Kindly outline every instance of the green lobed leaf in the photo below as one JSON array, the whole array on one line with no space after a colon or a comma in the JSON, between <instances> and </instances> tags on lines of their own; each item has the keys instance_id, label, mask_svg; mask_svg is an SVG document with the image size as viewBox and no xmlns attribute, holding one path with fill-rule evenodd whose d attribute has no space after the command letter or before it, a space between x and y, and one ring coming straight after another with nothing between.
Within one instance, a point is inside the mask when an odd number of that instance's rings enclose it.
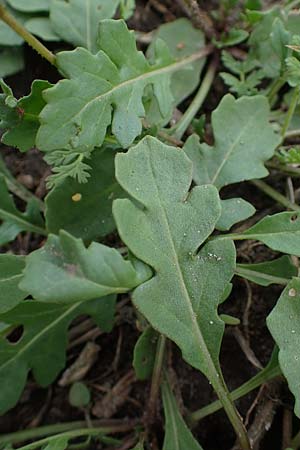
<instances>
[{"instance_id":1,"label":"green lobed leaf","mask_svg":"<svg viewBox=\"0 0 300 450\"><path fill-rule=\"evenodd\" d=\"M115 308L115 298L111 296L90 301L75 303L68 305L49 304L31 300L23 302L12 310L4 314L0 314L0 321L16 327L23 326L24 331L21 339L16 343L11 343L4 337L0 337L0 381L1 385L0 396L0 415L4 413L16 404L24 388L29 371L32 370L36 381L44 387L52 383L60 371L65 367L66 359L67 330L71 322L80 315L90 315L100 328L107 333L112 327Z\"/></svg>"},{"instance_id":2,"label":"green lobed leaf","mask_svg":"<svg viewBox=\"0 0 300 450\"><path fill-rule=\"evenodd\" d=\"M283 253L287 253L293 255L300 256L300 218L298 213L292 212L284 212L265 217L252 227L243 232L241 235L247 239L254 239L262 242L272 249Z\"/></svg>"},{"instance_id":3,"label":"green lobed leaf","mask_svg":"<svg viewBox=\"0 0 300 450\"><path fill-rule=\"evenodd\" d=\"M233 198L231 199L221 200L221 215L216 225L216 228L221 231L228 230L235 224L241 221L245 220L250 217L255 213L255 208L248 202L241 198Z\"/></svg>"},{"instance_id":4,"label":"green lobed leaf","mask_svg":"<svg viewBox=\"0 0 300 450\"><path fill-rule=\"evenodd\" d=\"M158 40L163 40L167 46L173 58L178 60L191 55L202 49L205 44L205 39L204 34L200 29L195 29L190 21L185 18L181 18L172 22L161 25L155 32L152 40L147 50L147 55L152 63L155 63L156 46ZM171 91L174 98L174 106L180 103L194 91L199 83L200 76L205 62L205 57L184 68L173 74L171 82ZM147 112L147 121L151 124L155 119L157 124L157 116L159 113L159 108L157 107L155 98L152 97L151 106ZM166 124L173 112L171 108L169 117L164 119ZM153 113L155 108L156 115L152 117Z\"/></svg>"},{"instance_id":5,"label":"green lobed leaf","mask_svg":"<svg viewBox=\"0 0 300 450\"><path fill-rule=\"evenodd\" d=\"M9 4L10 6L19 11L26 12L35 12L48 11L49 9L50 1L52 0L29 0L23 1L25 0L6 0Z\"/></svg>"},{"instance_id":6,"label":"green lobed leaf","mask_svg":"<svg viewBox=\"0 0 300 450\"><path fill-rule=\"evenodd\" d=\"M280 297L276 305L267 318L267 325L273 337L279 348L279 356L278 356L280 367L289 384L289 388L295 397L295 414L300 418L300 385L299 381L300 361L300 349L299 345L300 331L300 278L293 278L286 287Z\"/></svg>"},{"instance_id":7,"label":"green lobed leaf","mask_svg":"<svg viewBox=\"0 0 300 450\"><path fill-rule=\"evenodd\" d=\"M158 102L161 114L165 116L169 114L170 106L174 104L170 88L171 74L201 58L204 54L200 52L175 62L162 40L158 41L156 48L157 61L156 65L150 65L143 54L137 51L134 35L129 32L123 20L105 20L100 22L99 35L99 45L101 50L97 55L93 55L85 49L79 48L71 52L62 52L57 55L57 62L59 69L71 79L61 81L55 86L45 92L46 106L40 115L41 123L37 138L37 144L40 149L46 152L64 148L72 151L76 150L84 152L102 144L108 126L111 125L113 133L122 147L127 148L142 131L141 118L145 116L145 110L142 102L145 88L151 87Z\"/></svg>"},{"instance_id":8,"label":"green lobed leaf","mask_svg":"<svg viewBox=\"0 0 300 450\"><path fill-rule=\"evenodd\" d=\"M47 230L51 233L57 234L60 229L64 229L76 237L80 237L84 240L93 240L104 236L111 232L115 229L115 225L112 215L112 199L121 197L125 195L115 179L114 170L114 160L116 152L110 148L102 148L94 151L89 162L91 168L90 177L87 183L81 184L75 180L70 178L66 179L52 190L47 196L45 201L46 207L45 217Z\"/></svg>"},{"instance_id":9,"label":"green lobed leaf","mask_svg":"<svg viewBox=\"0 0 300 450\"><path fill-rule=\"evenodd\" d=\"M54 30L51 22L49 18L47 17L33 17L25 22L25 26L27 30L31 32L33 34L46 41L56 42L62 40Z\"/></svg>"},{"instance_id":10,"label":"green lobed leaf","mask_svg":"<svg viewBox=\"0 0 300 450\"><path fill-rule=\"evenodd\" d=\"M178 408L175 398L168 383L164 382L162 385L162 393L165 421L165 434L163 446L163 450L202 450L202 448L193 436L183 419Z\"/></svg>"},{"instance_id":11,"label":"green lobed leaf","mask_svg":"<svg viewBox=\"0 0 300 450\"><path fill-rule=\"evenodd\" d=\"M149 326L143 332L139 337L136 343L134 348L133 365L137 379L141 380L145 380L150 378L153 370L155 359L157 345L157 341L158 337L157 332L153 328Z\"/></svg>"},{"instance_id":12,"label":"green lobed leaf","mask_svg":"<svg viewBox=\"0 0 300 450\"><path fill-rule=\"evenodd\" d=\"M125 293L144 281L151 275L150 271L137 271L130 261L125 261L117 250L93 241L87 249L81 239L77 239L62 230L58 236L50 235L46 243L42 248L31 253L26 259L26 265L23 278L20 284L20 288L41 302L62 303L69 303L73 304L79 301L85 301L116 293Z\"/></svg>"},{"instance_id":13,"label":"green lobed leaf","mask_svg":"<svg viewBox=\"0 0 300 450\"><path fill-rule=\"evenodd\" d=\"M2 47L0 50L0 58L1 62L0 67L0 79L14 74L24 69L23 49L16 47Z\"/></svg>"},{"instance_id":14,"label":"green lobed leaf","mask_svg":"<svg viewBox=\"0 0 300 450\"><path fill-rule=\"evenodd\" d=\"M0 227L0 245L3 245L15 239L19 232L24 231L34 232L42 235L46 235L42 218L40 212L39 203L34 199L30 200L27 205L26 211L22 213L18 211L10 194L9 194L4 176L0 174L0 218L3 222Z\"/></svg>"},{"instance_id":15,"label":"green lobed leaf","mask_svg":"<svg viewBox=\"0 0 300 450\"><path fill-rule=\"evenodd\" d=\"M154 269L155 275L151 280L138 287L133 294L133 302L154 328L174 341L180 348L186 361L196 368L204 372L212 382L220 382L218 357L224 329L224 324L217 314L217 308L233 274L235 263L235 248L229 241L212 241L205 245L198 251L199 247L213 231L221 212L220 202L216 188L212 186L196 187L188 194L192 179L192 163L180 149L170 147L151 137L146 137L136 146L132 148L125 154L119 154L116 158L116 176L120 184L131 196L132 200L126 199L114 200L113 211L121 238L135 255Z\"/></svg>"},{"instance_id":16,"label":"green lobed leaf","mask_svg":"<svg viewBox=\"0 0 300 450\"><path fill-rule=\"evenodd\" d=\"M263 163L272 157L280 141L269 122L269 107L267 99L263 96L243 97L237 100L231 95L225 95L218 106L212 114L212 125L214 133L215 142L213 147L199 141L196 135L190 137L184 147L185 152L194 163L194 180L198 185L207 184L213 184L219 189L226 185L246 180L265 177L268 173Z\"/></svg>"},{"instance_id":17,"label":"green lobed leaf","mask_svg":"<svg viewBox=\"0 0 300 450\"><path fill-rule=\"evenodd\" d=\"M268 286L272 284L287 284L292 277L297 276L298 269L293 263L289 256L284 255L277 259L270 261L261 263L251 264L237 264L236 274L253 282L260 285L264 286Z\"/></svg>"},{"instance_id":18,"label":"green lobed leaf","mask_svg":"<svg viewBox=\"0 0 300 450\"><path fill-rule=\"evenodd\" d=\"M21 280L23 276L22 272L25 267L25 257L21 256L17 256L8 254L1 254L0 257L0 313L6 312L12 309L24 299L26 295L24 292L19 289L18 285Z\"/></svg>"},{"instance_id":19,"label":"green lobed leaf","mask_svg":"<svg viewBox=\"0 0 300 450\"><path fill-rule=\"evenodd\" d=\"M15 100L13 107L8 107L7 102L8 94L0 94L0 129L5 131L2 137L2 142L7 145L19 148L22 151L26 151L34 146L37 132L40 125L38 115L45 105L45 102L41 94L52 85L49 82L41 80L36 80L32 82L31 93L27 96L23 97L19 100Z\"/></svg>"},{"instance_id":20,"label":"green lobed leaf","mask_svg":"<svg viewBox=\"0 0 300 450\"><path fill-rule=\"evenodd\" d=\"M79 46L84 47L93 53L96 53L98 49L97 41L98 25L101 20L105 19L109 19L113 17L121 0L70 0L66 2L65 0L52 0L50 4L50 17L52 26L55 32L65 41L72 43L75 47Z\"/></svg>"},{"instance_id":21,"label":"green lobed leaf","mask_svg":"<svg viewBox=\"0 0 300 450\"><path fill-rule=\"evenodd\" d=\"M0 20L0 45L3 46L19 46L24 42L22 37L19 36L12 28L7 25L4 21ZM8 12L12 14L22 25L26 19L26 16L22 13L15 11L5 3L4 5Z\"/></svg>"}]
</instances>

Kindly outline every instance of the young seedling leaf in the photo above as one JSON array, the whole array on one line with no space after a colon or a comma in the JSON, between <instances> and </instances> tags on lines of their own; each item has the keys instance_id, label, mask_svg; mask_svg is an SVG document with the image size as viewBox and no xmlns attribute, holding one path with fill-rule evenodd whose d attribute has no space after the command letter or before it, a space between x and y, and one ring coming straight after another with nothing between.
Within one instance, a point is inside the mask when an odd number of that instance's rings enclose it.
<instances>
[{"instance_id":1,"label":"young seedling leaf","mask_svg":"<svg viewBox=\"0 0 300 450\"><path fill-rule=\"evenodd\" d=\"M0 257L0 313L6 312L12 309L25 298L26 294L19 289L18 285L21 280L23 276L22 272L25 267L25 257L21 256L17 256L6 254L1 254Z\"/></svg>"},{"instance_id":2,"label":"young seedling leaf","mask_svg":"<svg viewBox=\"0 0 300 450\"><path fill-rule=\"evenodd\" d=\"M86 406L90 403L91 399L91 395L90 391L86 385L82 382L75 382L71 387L69 391L69 403L73 406L79 408L85 407Z\"/></svg>"},{"instance_id":3,"label":"young seedling leaf","mask_svg":"<svg viewBox=\"0 0 300 450\"><path fill-rule=\"evenodd\" d=\"M46 235L42 218L40 214L40 210L38 202L33 199L28 202L26 211L22 213L18 211L11 196L8 191L4 176L0 174L0 218L3 222L0 227L0 245L3 245L11 241L22 231L27 231L37 233L42 235Z\"/></svg>"},{"instance_id":4,"label":"young seedling leaf","mask_svg":"<svg viewBox=\"0 0 300 450\"><path fill-rule=\"evenodd\" d=\"M75 318L81 315L90 315L101 329L106 332L110 331L112 327L115 308L115 298L111 296L86 302L75 303L68 305L49 304L31 300L23 302L11 311L0 315L0 322L17 327L23 326L23 334L18 342L11 343L4 337L0 337L0 382L2 387L0 391L0 415L4 413L16 404L24 388L29 371L32 370L36 381L42 386L46 386L53 382L58 373L65 367L65 356L67 340L67 331L70 324Z\"/></svg>"},{"instance_id":5,"label":"young seedling leaf","mask_svg":"<svg viewBox=\"0 0 300 450\"><path fill-rule=\"evenodd\" d=\"M113 17L121 0L91 0L87 1L77 0L70 0L66 2L65 0L52 0L50 4L50 18L54 30L63 40L72 44L76 47L78 46L86 48L93 53L96 53L99 48L97 42L98 25L101 20L105 19L109 19Z\"/></svg>"},{"instance_id":6,"label":"young seedling leaf","mask_svg":"<svg viewBox=\"0 0 300 450\"><path fill-rule=\"evenodd\" d=\"M127 28L125 23L121 20L105 20L100 22L99 35L99 46L101 50L97 55L93 55L87 50L79 48L71 52L62 52L57 55L57 63L59 67L70 79L61 81L55 86L47 91L44 96L48 104L40 115L41 125L37 138L37 144L40 149L47 152L63 148L82 151L92 150L96 146L101 146L108 126L112 125L112 131L123 148L127 148L141 132L142 128L141 118L145 116L145 110L142 102L145 88L152 86L153 92L158 102L162 116L168 115L173 100L170 88L171 74L205 56L203 52L199 52L186 58L174 62L165 44L160 40L156 48L157 63L151 66L143 54L137 51L134 36Z\"/></svg>"},{"instance_id":7,"label":"young seedling leaf","mask_svg":"<svg viewBox=\"0 0 300 450\"><path fill-rule=\"evenodd\" d=\"M154 138L147 137L125 154L119 154L116 158L116 176L120 184L131 196L132 200L126 199L114 200L113 211L121 238L135 255L153 268L156 274L153 278L136 289L133 294L133 302L154 328L174 341L180 348L186 361L206 374L213 384L220 382L218 357L225 324L218 318L217 307L233 274L235 263L235 247L227 241L213 241L198 249L213 231L221 213L220 202L216 188L212 186L196 187L188 193L192 180L192 163L181 150L163 144Z\"/></svg>"},{"instance_id":8,"label":"young seedling leaf","mask_svg":"<svg viewBox=\"0 0 300 450\"><path fill-rule=\"evenodd\" d=\"M228 94L221 101L219 105L212 114L212 125L214 133L215 142L213 147L200 143L195 135L189 138L184 148L185 152L194 164L194 180L198 185L207 184L213 184L219 189L226 185L246 180L265 177L268 173L263 163L272 157L280 141L269 122L269 108L267 99L263 96L245 97L236 100L232 95Z\"/></svg>"},{"instance_id":9,"label":"young seedling leaf","mask_svg":"<svg viewBox=\"0 0 300 450\"><path fill-rule=\"evenodd\" d=\"M164 382L162 386L162 392L165 421L165 434L163 446L163 450L202 450L202 448L193 436L183 419L178 408L175 398L168 383Z\"/></svg>"},{"instance_id":10,"label":"young seedling leaf","mask_svg":"<svg viewBox=\"0 0 300 450\"><path fill-rule=\"evenodd\" d=\"M300 339L300 278L293 278L286 287L280 297L276 305L267 318L267 325L273 337L279 348L279 363L283 374L287 380L291 391L295 397L295 414L300 418L300 391L299 387L300 355L299 339Z\"/></svg>"},{"instance_id":11,"label":"young seedling leaf","mask_svg":"<svg viewBox=\"0 0 300 450\"><path fill-rule=\"evenodd\" d=\"M216 225L216 228L221 231L229 230L233 225L250 217L255 213L255 208L248 202L241 198L233 198L231 199L221 200L221 215Z\"/></svg>"},{"instance_id":12,"label":"young seedling leaf","mask_svg":"<svg viewBox=\"0 0 300 450\"><path fill-rule=\"evenodd\" d=\"M146 279L144 271L137 272L131 262L125 261L116 249L107 247L101 244L94 242L86 249L81 239L77 239L62 230L58 236L50 235L46 243L42 248L31 253L26 259L26 267L24 271L24 277L20 284L21 289L30 294L39 301L55 303L69 303L73 304L79 301L85 301L115 293L125 293L149 278L151 271L146 272Z\"/></svg>"},{"instance_id":13,"label":"young seedling leaf","mask_svg":"<svg viewBox=\"0 0 300 450\"><path fill-rule=\"evenodd\" d=\"M125 195L115 179L114 170L114 160L116 152L110 148L102 148L94 151L89 162L91 168L90 177L87 183L82 184L71 178L66 179L49 193L45 200L46 208L45 214L47 230L51 233L57 234L62 228L76 237L80 237L84 240L93 240L104 236L111 232L115 229L115 225L112 215L112 202L114 198L119 198Z\"/></svg>"},{"instance_id":14,"label":"young seedling leaf","mask_svg":"<svg viewBox=\"0 0 300 450\"><path fill-rule=\"evenodd\" d=\"M133 365L137 379L141 380L145 380L150 378L153 370L156 352L158 336L157 332L150 326L145 329L136 342L134 350Z\"/></svg>"},{"instance_id":15,"label":"young seedling leaf","mask_svg":"<svg viewBox=\"0 0 300 450\"><path fill-rule=\"evenodd\" d=\"M283 253L287 253L293 255L300 256L300 217L298 213L292 212L284 212L265 217L252 227L243 232L240 236L244 238L258 240L262 242L272 249Z\"/></svg>"},{"instance_id":16,"label":"young seedling leaf","mask_svg":"<svg viewBox=\"0 0 300 450\"><path fill-rule=\"evenodd\" d=\"M236 274L253 282L262 286L268 286L272 284L281 284L285 285L289 282L291 278L297 276L298 271L296 266L292 262L291 258L285 255L281 257L272 261L254 264L237 264Z\"/></svg>"},{"instance_id":17,"label":"young seedling leaf","mask_svg":"<svg viewBox=\"0 0 300 450\"><path fill-rule=\"evenodd\" d=\"M53 86L49 82L41 80L35 80L32 85L31 92L29 95L24 97L19 100L15 99L15 103L11 106L7 105L8 94L0 94L0 129L5 131L2 137L2 142L7 145L19 148L22 151L26 151L33 147L34 147L37 132L40 125L39 120L39 114L45 105L46 104L42 96L43 91Z\"/></svg>"}]
</instances>

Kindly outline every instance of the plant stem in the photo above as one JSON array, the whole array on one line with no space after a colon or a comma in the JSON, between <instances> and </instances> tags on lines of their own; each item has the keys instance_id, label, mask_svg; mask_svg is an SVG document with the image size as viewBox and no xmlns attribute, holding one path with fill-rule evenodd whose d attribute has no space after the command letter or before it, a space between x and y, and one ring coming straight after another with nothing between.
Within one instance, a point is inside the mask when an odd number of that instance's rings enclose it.
<instances>
[{"instance_id":1,"label":"plant stem","mask_svg":"<svg viewBox=\"0 0 300 450\"><path fill-rule=\"evenodd\" d=\"M262 370L258 374L230 393L230 397L232 401L238 400L240 398L246 395L261 385L281 375L281 371L279 366L277 362L277 365L273 365ZM217 400L212 403L188 415L188 420L192 425L199 421L205 417L223 408L223 406L220 400Z\"/></svg>"},{"instance_id":2,"label":"plant stem","mask_svg":"<svg viewBox=\"0 0 300 450\"><path fill-rule=\"evenodd\" d=\"M291 4L286 5L285 10L287 12L288 12L300 4L300 0L295 0L290 3Z\"/></svg>"},{"instance_id":3,"label":"plant stem","mask_svg":"<svg viewBox=\"0 0 300 450\"><path fill-rule=\"evenodd\" d=\"M282 172L290 176L295 177L299 177L300 175L300 168L297 168L290 165L277 164L274 162L270 161L266 163L266 166L277 170Z\"/></svg>"},{"instance_id":4,"label":"plant stem","mask_svg":"<svg viewBox=\"0 0 300 450\"><path fill-rule=\"evenodd\" d=\"M299 137L300 135L300 129L294 129L296 130L291 130L286 132L284 136L285 139L287 139L295 137Z\"/></svg>"},{"instance_id":5,"label":"plant stem","mask_svg":"<svg viewBox=\"0 0 300 450\"><path fill-rule=\"evenodd\" d=\"M8 10L2 5L0 5L0 19L3 21L19 35L35 50L44 58L48 61L54 66L56 59L54 54L50 51L36 38L21 24L16 20L14 16L10 14Z\"/></svg>"},{"instance_id":6,"label":"plant stem","mask_svg":"<svg viewBox=\"0 0 300 450\"><path fill-rule=\"evenodd\" d=\"M147 413L147 417L150 423L152 423L155 417L156 413L156 409L157 401L159 393L162 371L166 344L166 336L160 335L157 343L155 360L154 365L151 383L150 396L149 400Z\"/></svg>"},{"instance_id":7,"label":"plant stem","mask_svg":"<svg viewBox=\"0 0 300 450\"><path fill-rule=\"evenodd\" d=\"M48 444L58 439L62 439L64 438L68 440L70 440L78 437L89 436L97 436L105 434L102 428L84 428L86 429L81 429L67 432L56 435L49 437L43 439L27 445L20 448L20 450L33 450L37 448L43 447Z\"/></svg>"},{"instance_id":8,"label":"plant stem","mask_svg":"<svg viewBox=\"0 0 300 450\"><path fill-rule=\"evenodd\" d=\"M86 421L74 421L76 422L71 422L48 425L32 429L25 430L7 434L0 435L0 444L6 444L10 443L13 444L39 438L45 436L57 435L58 434L80 429L84 429L87 425ZM136 424L136 422L118 423L119 422L114 423L107 421L93 421L93 427L97 427L104 434L111 434L125 432L132 430Z\"/></svg>"},{"instance_id":9,"label":"plant stem","mask_svg":"<svg viewBox=\"0 0 300 450\"><path fill-rule=\"evenodd\" d=\"M292 210L295 211L300 212L300 207L292 202L283 195L278 192L270 186L264 182L260 180L253 180L250 182L254 185L267 195L273 199L287 208Z\"/></svg>"},{"instance_id":10,"label":"plant stem","mask_svg":"<svg viewBox=\"0 0 300 450\"><path fill-rule=\"evenodd\" d=\"M293 94L289 108L286 114L284 123L282 129L281 134L283 138L284 138L289 127L297 105L298 103L300 91L300 87L295 87L297 88L294 88Z\"/></svg>"},{"instance_id":11,"label":"plant stem","mask_svg":"<svg viewBox=\"0 0 300 450\"><path fill-rule=\"evenodd\" d=\"M256 275L259 277L263 277L264 279L269 281L274 284L285 285L286 285L292 280L267 274L246 269L242 267L241 267L237 264L235 272L235 275L242 277L247 279L247 276L251 276Z\"/></svg>"},{"instance_id":12,"label":"plant stem","mask_svg":"<svg viewBox=\"0 0 300 450\"><path fill-rule=\"evenodd\" d=\"M282 78L279 78L271 85L270 90L267 96L269 100L270 105L272 106L275 99L275 97L279 90L282 88L286 81L285 78L281 77Z\"/></svg>"},{"instance_id":13,"label":"plant stem","mask_svg":"<svg viewBox=\"0 0 300 450\"><path fill-rule=\"evenodd\" d=\"M298 450L300 447L300 430L294 437L292 440L290 447L294 450Z\"/></svg>"},{"instance_id":14,"label":"plant stem","mask_svg":"<svg viewBox=\"0 0 300 450\"><path fill-rule=\"evenodd\" d=\"M214 79L218 63L218 59L214 58L210 64L204 78L196 95L191 103L176 125L172 128L170 130L175 139L180 140L195 116L202 105L210 89Z\"/></svg>"},{"instance_id":15,"label":"plant stem","mask_svg":"<svg viewBox=\"0 0 300 450\"><path fill-rule=\"evenodd\" d=\"M216 373L217 379L210 378L211 384L218 396L221 404L225 411L227 416L231 423L232 427L233 427L240 445L241 450L252 450L248 435L241 416L237 410L231 397L225 382L222 376Z\"/></svg>"}]
</instances>

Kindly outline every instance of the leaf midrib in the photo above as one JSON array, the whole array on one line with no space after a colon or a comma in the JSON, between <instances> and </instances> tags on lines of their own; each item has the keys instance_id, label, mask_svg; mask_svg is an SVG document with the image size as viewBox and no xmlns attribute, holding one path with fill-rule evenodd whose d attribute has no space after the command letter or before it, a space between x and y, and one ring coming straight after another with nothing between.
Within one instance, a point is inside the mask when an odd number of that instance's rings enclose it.
<instances>
[{"instance_id":1,"label":"leaf midrib","mask_svg":"<svg viewBox=\"0 0 300 450\"><path fill-rule=\"evenodd\" d=\"M212 184L215 184L217 179L221 172L224 166L227 162L231 155L234 151L236 146L245 132L252 123L256 115L254 115L256 114L252 115L250 119L245 125L242 129L237 138L233 143L227 152L226 152L224 157L220 165L217 169L211 181Z\"/></svg>"},{"instance_id":2,"label":"leaf midrib","mask_svg":"<svg viewBox=\"0 0 300 450\"><path fill-rule=\"evenodd\" d=\"M151 70L138 76L122 82L116 86L94 98L86 103L83 108L82 108L72 116L70 117L60 126L56 129L61 129L65 127L71 121L73 121L83 114L87 108L91 106L95 102L105 100L123 88L152 78L158 76L171 72L178 70L179 68L195 61L207 55L210 51L210 47L208 46L203 49L181 60L167 66L160 68ZM41 118L42 127L48 125L47 121L43 121L42 116ZM75 80L71 78L70 81ZM49 105L51 104L49 101Z\"/></svg>"},{"instance_id":3,"label":"leaf midrib","mask_svg":"<svg viewBox=\"0 0 300 450\"><path fill-rule=\"evenodd\" d=\"M190 297L187 289L185 283L184 278L179 262L175 247L173 240L169 223L166 211L160 199L159 191L156 183L155 178L154 171L152 165L151 157L148 156L149 164L153 181L154 186L157 193L157 204L162 213L158 216L162 218L164 224L167 231L166 235L169 242L172 253L174 263L177 270L179 283L182 289L182 293L189 311L194 331L199 343L199 347L202 351L208 369L207 374L208 377L214 386L218 383L219 387L219 392L221 388L223 392L224 390L222 385L220 382L220 377L207 346L205 340L199 327Z\"/></svg>"},{"instance_id":4,"label":"leaf midrib","mask_svg":"<svg viewBox=\"0 0 300 450\"><path fill-rule=\"evenodd\" d=\"M47 235L46 231L42 228L31 223L31 222L27 221L18 215L16 215L5 210L1 208L0 209L0 216L1 220L6 221L8 221L16 224L20 226L26 230L31 229L28 231L32 231L42 235L45 236Z\"/></svg>"},{"instance_id":5,"label":"leaf midrib","mask_svg":"<svg viewBox=\"0 0 300 450\"><path fill-rule=\"evenodd\" d=\"M6 363L0 366L0 371L10 364L15 360L22 356L26 351L29 348L37 341L38 341L43 334L46 333L54 327L67 316L82 305L85 302L79 302L67 309L64 314L60 315L57 319L52 322L46 327L42 329L40 333L36 334L33 339L28 342L20 351L16 353L14 357L10 358Z\"/></svg>"}]
</instances>

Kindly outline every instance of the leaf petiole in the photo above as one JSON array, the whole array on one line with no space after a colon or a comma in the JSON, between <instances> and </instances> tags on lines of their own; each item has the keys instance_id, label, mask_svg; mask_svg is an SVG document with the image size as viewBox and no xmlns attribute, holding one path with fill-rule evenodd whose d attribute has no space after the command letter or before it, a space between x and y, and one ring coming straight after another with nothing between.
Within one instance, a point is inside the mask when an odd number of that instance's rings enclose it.
<instances>
[{"instance_id":1,"label":"leaf petiole","mask_svg":"<svg viewBox=\"0 0 300 450\"><path fill-rule=\"evenodd\" d=\"M4 22L20 36L35 50L44 58L53 65L56 66L56 58L54 54L49 50L34 36L11 14L9 12L3 5L0 5L0 19Z\"/></svg>"}]
</instances>

